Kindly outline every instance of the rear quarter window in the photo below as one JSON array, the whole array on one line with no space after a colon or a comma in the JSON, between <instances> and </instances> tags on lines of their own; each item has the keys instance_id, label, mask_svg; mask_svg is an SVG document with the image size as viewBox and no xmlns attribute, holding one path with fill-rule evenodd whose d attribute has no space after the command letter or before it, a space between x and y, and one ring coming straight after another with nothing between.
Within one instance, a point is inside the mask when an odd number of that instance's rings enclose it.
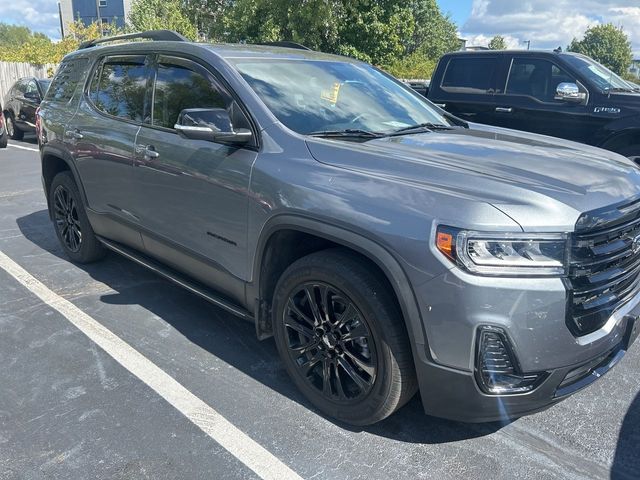
<instances>
[{"instance_id":1,"label":"rear quarter window","mask_svg":"<svg viewBox=\"0 0 640 480\"><path fill-rule=\"evenodd\" d=\"M449 92L484 94L488 93L492 88L492 81L497 62L496 57L488 57L484 58L480 57L462 58L450 58L446 68L441 85L442 90Z\"/></svg>"},{"instance_id":2,"label":"rear quarter window","mask_svg":"<svg viewBox=\"0 0 640 480\"><path fill-rule=\"evenodd\" d=\"M88 59L84 58L66 60L61 64L48 89L46 96L47 101L55 103L68 103L73 96L79 84L88 65Z\"/></svg>"}]
</instances>

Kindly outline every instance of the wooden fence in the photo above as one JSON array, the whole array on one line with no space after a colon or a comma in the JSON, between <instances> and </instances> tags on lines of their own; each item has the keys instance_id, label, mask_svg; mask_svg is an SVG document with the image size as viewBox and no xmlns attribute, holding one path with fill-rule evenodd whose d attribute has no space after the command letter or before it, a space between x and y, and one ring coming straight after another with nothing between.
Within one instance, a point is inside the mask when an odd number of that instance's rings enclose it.
<instances>
[{"instance_id":1,"label":"wooden fence","mask_svg":"<svg viewBox=\"0 0 640 480\"><path fill-rule=\"evenodd\" d=\"M56 64L35 65L24 63L0 62L0 104L4 101L5 95L18 78L32 76L38 78L47 78L49 73L54 72L57 66Z\"/></svg>"}]
</instances>

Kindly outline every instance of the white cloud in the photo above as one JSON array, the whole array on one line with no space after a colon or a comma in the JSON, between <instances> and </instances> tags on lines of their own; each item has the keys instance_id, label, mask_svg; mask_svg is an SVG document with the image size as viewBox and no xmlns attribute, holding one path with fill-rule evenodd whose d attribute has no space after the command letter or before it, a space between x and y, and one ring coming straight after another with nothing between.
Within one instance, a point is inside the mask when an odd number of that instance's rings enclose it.
<instances>
[{"instance_id":1,"label":"white cloud","mask_svg":"<svg viewBox=\"0 0 640 480\"><path fill-rule=\"evenodd\" d=\"M462 36L468 39L468 45L485 45L495 35L499 34L509 39L509 48L523 48L524 41L531 40L531 48L551 49L560 46L564 49L574 37L581 38L588 27L609 22L622 27L629 36L636 57L640 57L640 8L637 0L582 0L578 3L573 0L474 0L470 17L461 28Z\"/></svg>"},{"instance_id":2,"label":"white cloud","mask_svg":"<svg viewBox=\"0 0 640 480\"><path fill-rule=\"evenodd\" d=\"M0 21L4 22L28 27L34 31L43 33L53 38L60 38L60 32L57 0L0 0Z\"/></svg>"}]
</instances>

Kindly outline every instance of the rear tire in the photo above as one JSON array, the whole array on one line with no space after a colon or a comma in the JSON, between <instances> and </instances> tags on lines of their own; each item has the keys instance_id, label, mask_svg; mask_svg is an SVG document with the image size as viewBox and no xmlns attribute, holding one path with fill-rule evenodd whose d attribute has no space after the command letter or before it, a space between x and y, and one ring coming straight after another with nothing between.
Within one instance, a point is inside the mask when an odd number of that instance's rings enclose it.
<instances>
[{"instance_id":1,"label":"rear tire","mask_svg":"<svg viewBox=\"0 0 640 480\"><path fill-rule=\"evenodd\" d=\"M274 335L279 353L292 380L313 405L325 414L352 425L370 425L386 418L406 403L418 391L411 349L402 314L390 289L379 273L365 262L344 249L332 249L311 254L298 260L288 267L279 280L274 293L273 312Z\"/></svg>"},{"instance_id":2,"label":"rear tire","mask_svg":"<svg viewBox=\"0 0 640 480\"><path fill-rule=\"evenodd\" d=\"M49 202L57 236L66 254L76 263L89 263L99 260L104 257L106 251L95 235L87 217L81 197L72 175L69 171L63 171L55 176L50 187Z\"/></svg>"},{"instance_id":3,"label":"rear tire","mask_svg":"<svg viewBox=\"0 0 640 480\"><path fill-rule=\"evenodd\" d=\"M24 132L18 128L15 124L13 116L10 112L5 118L6 127L7 133L10 138L14 140L22 140L24 136Z\"/></svg>"},{"instance_id":4,"label":"rear tire","mask_svg":"<svg viewBox=\"0 0 640 480\"><path fill-rule=\"evenodd\" d=\"M4 131L4 129L2 133L0 133L0 148L6 148L8 144L8 135Z\"/></svg>"}]
</instances>

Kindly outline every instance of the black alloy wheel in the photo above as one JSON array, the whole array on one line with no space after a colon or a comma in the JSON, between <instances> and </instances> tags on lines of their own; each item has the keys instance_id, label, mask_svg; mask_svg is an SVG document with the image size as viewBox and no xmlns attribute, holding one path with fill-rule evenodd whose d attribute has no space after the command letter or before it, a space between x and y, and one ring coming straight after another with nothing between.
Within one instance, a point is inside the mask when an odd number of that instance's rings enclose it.
<instances>
[{"instance_id":1,"label":"black alloy wheel","mask_svg":"<svg viewBox=\"0 0 640 480\"><path fill-rule=\"evenodd\" d=\"M339 403L348 403L367 396L370 392L376 379L378 364L375 347L371 332L365 318L351 299L336 287L319 282L301 284L293 290L289 296L284 312L283 322L289 355L299 370L300 375L314 388L326 398Z\"/></svg>"},{"instance_id":2,"label":"black alloy wheel","mask_svg":"<svg viewBox=\"0 0 640 480\"><path fill-rule=\"evenodd\" d=\"M82 246L82 242L83 238L77 206L73 197L64 185L58 185L54 192L54 219L58 230L66 248L71 252L79 252Z\"/></svg>"}]
</instances>

